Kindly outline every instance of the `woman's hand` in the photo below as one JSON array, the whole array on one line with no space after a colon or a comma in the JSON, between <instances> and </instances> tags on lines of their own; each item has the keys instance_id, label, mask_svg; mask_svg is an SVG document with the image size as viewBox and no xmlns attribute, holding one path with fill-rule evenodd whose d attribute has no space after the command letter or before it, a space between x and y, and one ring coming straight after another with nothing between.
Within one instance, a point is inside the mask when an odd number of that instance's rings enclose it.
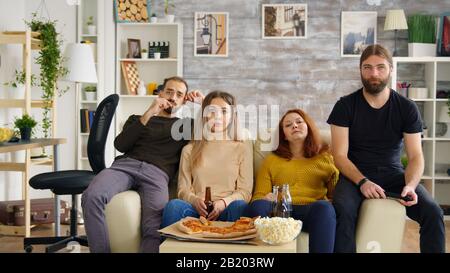
<instances>
[{"instance_id":1,"label":"woman's hand","mask_svg":"<svg viewBox=\"0 0 450 273\"><path fill-rule=\"evenodd\" d=\"M213 207L214 207L211 213L209 214L207 219L211 221L213 221L217 219L224 210L226 207L225 201L222 199L220 199L213 202Z\"/></svg>"},{"instance_id":2,"label":"woman's hand","mask_svg":"<svg viewBox=\"0 0 450 273\"><path fill-rule=\"evenodd\" d=\"M201 216L207 217L208 216L207 212L207 208L203 198L198 197L194 202L192 205L193 205L196 210L199 214Z\"/></svg>"}]
</instances>

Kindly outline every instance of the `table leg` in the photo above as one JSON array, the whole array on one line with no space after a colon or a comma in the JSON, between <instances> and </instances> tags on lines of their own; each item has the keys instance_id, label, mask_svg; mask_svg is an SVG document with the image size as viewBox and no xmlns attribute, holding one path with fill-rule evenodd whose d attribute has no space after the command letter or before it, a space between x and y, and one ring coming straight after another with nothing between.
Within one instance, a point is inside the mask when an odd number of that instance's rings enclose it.
<instances>
[{"instance_id":1,"label":"table leg","mask_svg":"<svg viewBox=\"0 0 450 273\"><path fill-rule=\"evenodd\" d=\"M59 195L55 195L55 236L60 236L60 199ZM58 171L59 166L58 163L58 145L54 145L53 156L54 171Z\"/></svg>"},{"instance_id":2,"label":"table leg","mask_svg":"<svg viewBox=\"0 0 450 273\"><path fill-rule=\"evenodd\" d=\"M30 223L31 213L29 191L29 175L31 162L30 161L30 156L31 152L28 148L28 150L25 150L25 171L24 171L22 176L23 182L22 188L23 190L22 194L24 195L22 197L24 201L25 199L25 215L24 213L25 221L25 237L30 237L31 233L31 221Z\"/></svg>"}]
</instances>

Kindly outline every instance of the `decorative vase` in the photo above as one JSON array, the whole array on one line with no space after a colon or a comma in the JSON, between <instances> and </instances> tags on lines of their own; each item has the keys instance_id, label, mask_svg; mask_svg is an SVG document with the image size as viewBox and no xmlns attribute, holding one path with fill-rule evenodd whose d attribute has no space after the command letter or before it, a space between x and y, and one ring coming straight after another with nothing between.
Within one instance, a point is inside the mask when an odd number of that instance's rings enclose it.
<instances>
[{"instance_id":1,"label":"decorative vase","mask_svg":"<svg viewBox=\"0 0 450 273\"><path fill-rule=\"evenodd\" d=\"M408 43L408 53L409 57L423 57L436 56L436 44L424 43Z\"/></svg>"},{"instance_id":2,"label":"decorative vase","mask_svg":"<svg viewBox=\"0 0 450 273\"><path fill-rule=\"evenodd\" d=\"M157 17L151 17L150 20L151 23L157 23Z\"/></svg>"},{"instance_id":3,"label":"decorative vase","mask_svg":"<svg viewBox=\"0 0 450 273\"><path fill-rule=\"evenodd\" d=\"M174 21L175 15L171 15L169 14L165 16L166 18L167 23L173 23Z\"/></svg>"},{"instance_id":4,"label":"decorative vase","mask_svg":"<svg viewBox=\"0 0 450 273\"><path fill-rule=\"evenodd\" d=\"M96 99L96 92L85 92L85 97L87 101L95 101Z\"/></svg>"},{"instance_id":5,"label":"decorative vase","mask_svg":"<svg viewBox=\"0 0 450 273\"><path fill-rule=\"evenodd\" d=\"M159 52L155 52L154 55L154 59L160 59L161 55L161 53Z\"/></svg>"},{"instance_id":6,"label":"decorative vase","mask_svg":"<svg viewBox=\"0 0 450 273\"><path fill-rule=\"evenodd\" d=\"M10 92L8 96L11 99L24 99L25 97L25 85L21 84L19 86L18 84L16 88L12 87L8 88L10 89Z\"/></svg>"},{"instance_id":7,"label":"decorative vase","mask_svg":"<svg viewBox=\"0 0 450 273\"><path fill-rule=\"evenodd\" d=\"M90 25L86 28L88 29L88 34L91 35L96 35L96 26L94 25Z\"/></svg>"},{"instance_id":8,"label":"decorative vase","mask_svg":"<svg viewBox=\"0 0 450 273\"><path fill-rule=\"evenodd\" d=\"M31 132L32 128L25 127L27 128L20 128L21 140L25 141L29 141L31 137Z\"/></svg>"}]
</instances>

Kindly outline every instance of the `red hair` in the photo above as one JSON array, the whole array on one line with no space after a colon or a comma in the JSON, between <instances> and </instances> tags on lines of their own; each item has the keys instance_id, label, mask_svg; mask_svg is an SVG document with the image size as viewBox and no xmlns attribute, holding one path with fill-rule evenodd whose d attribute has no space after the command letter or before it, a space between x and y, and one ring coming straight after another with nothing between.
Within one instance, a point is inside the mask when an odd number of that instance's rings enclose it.
<instances>
[{"instance_id":1,"label":"red hair","mask_svg":"<svg viewBox=\"0 0 450 273\"><path fill-rule=\"evenodd\" d=\"M278 126L279 132L279 144L276 150L272 151L277 155L283 158L290 159L292 158L292 152L291 154L289 143L284 133L283 128L283 122L287 115L291 113L296 113L300 115L303 119L307 125L308 129L308 133L305 139L303 149L303 154L305 158L310 158L315 156L323 152L328 151L328 145L324 143L321 138L320 133L314 122L310 116L300 109L291 109L286 112L281 119Z\"/></svg>"}]
</instances>

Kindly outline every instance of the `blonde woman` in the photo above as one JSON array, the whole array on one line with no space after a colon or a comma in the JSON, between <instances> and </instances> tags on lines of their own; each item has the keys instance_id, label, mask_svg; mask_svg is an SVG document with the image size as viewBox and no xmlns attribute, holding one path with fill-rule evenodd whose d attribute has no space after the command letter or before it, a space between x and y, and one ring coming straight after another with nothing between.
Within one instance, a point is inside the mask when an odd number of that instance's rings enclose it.
<instances>
[{"instance_id":1,"label":"blonde woman","mask_svg":"<svg viewBox=\"0 0 450 273\"><path fill-rule=\"evenodd\" d=\"M236 116L236 100L231 94L220 91L215 91L208 94L203 101L202 108L202 118L197 120L201 122L195 131L194 139L191 143L184 147L181 156L178 185L178 198L169 202L164 209L162 227L168 226L187 216L197 217L203 216L210 220L229 221L235 221L241 216L251 198L253 183L253 173L251 144L241 139ZM208 209L205 203L205 190L207 186L211 188L212 211L208 213Z\"/></svg>"}]
</instances>

